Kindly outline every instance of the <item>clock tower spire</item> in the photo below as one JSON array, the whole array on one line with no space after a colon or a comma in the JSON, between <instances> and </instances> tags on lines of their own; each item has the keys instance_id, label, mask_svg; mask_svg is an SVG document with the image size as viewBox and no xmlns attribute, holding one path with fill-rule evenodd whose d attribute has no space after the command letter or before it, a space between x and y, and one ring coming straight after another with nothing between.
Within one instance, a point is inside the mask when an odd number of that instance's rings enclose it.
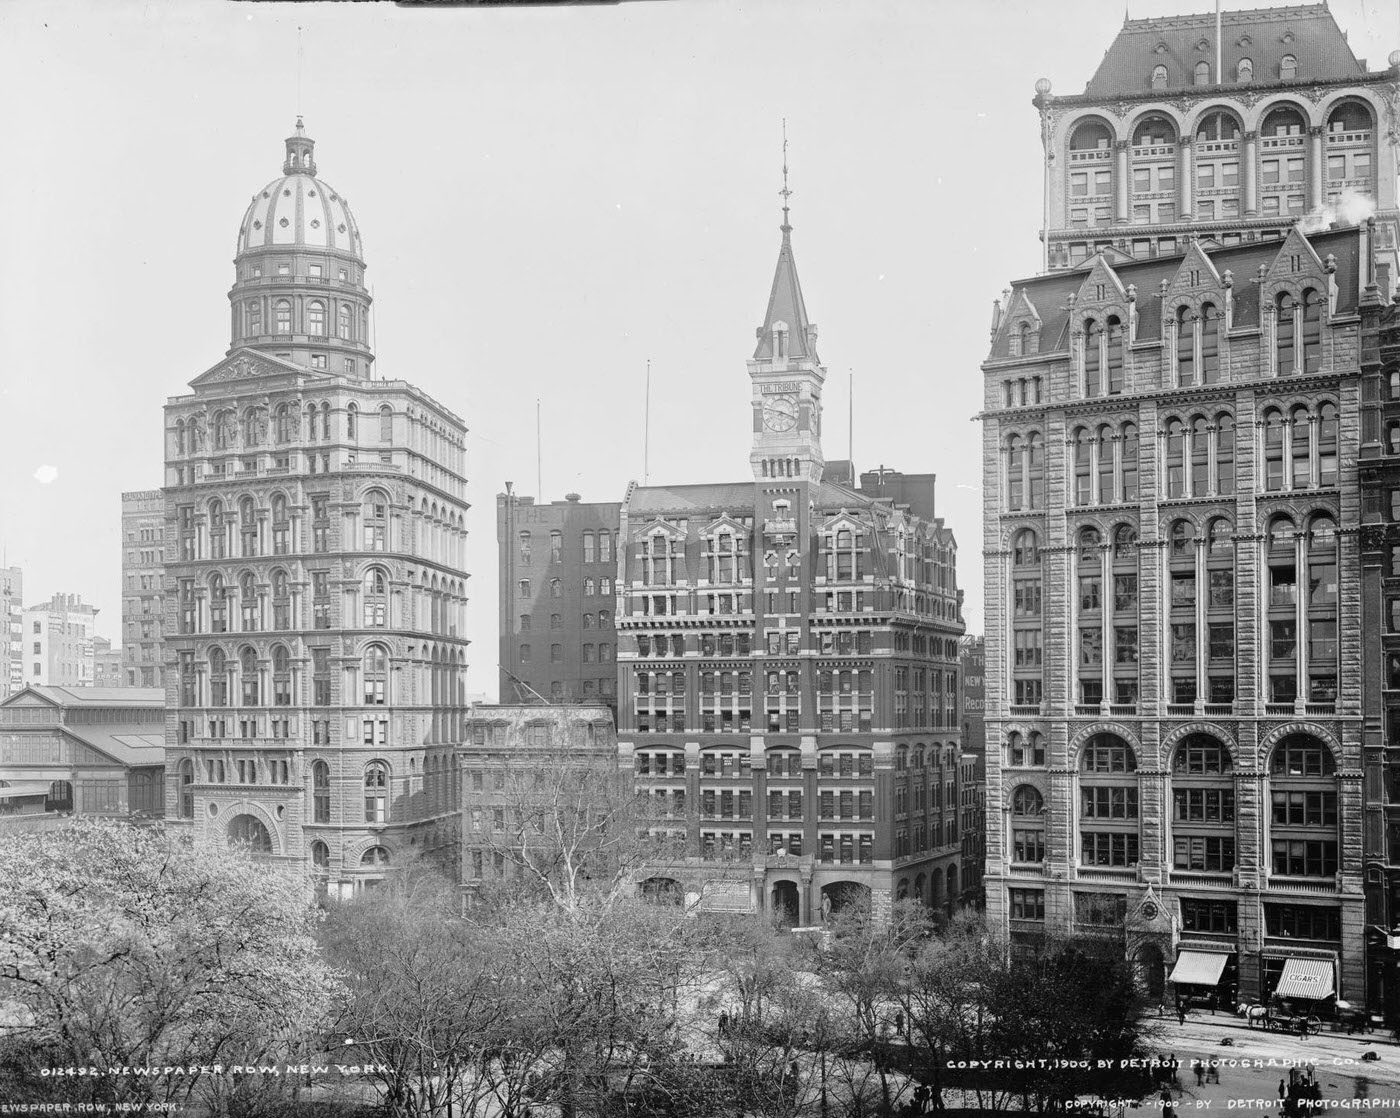
<instances>
[{"instance_id":1,"label":"clock tower spire","mask_svg":"<svg viewBox=\"0 0 1400 1118\"><path fill-rule=\"evenodd\" d=\"M764 322L757 330L757 347L747 363L753 391L753 441L750 457L755 479L788 478L820 481L824 462L821 447L821 390L826 374L816 350L817 328L808 318L793 255L788 201L792 193L787 184L786 138L784 134L781 245Z\"/></svg>"}]
</instances>

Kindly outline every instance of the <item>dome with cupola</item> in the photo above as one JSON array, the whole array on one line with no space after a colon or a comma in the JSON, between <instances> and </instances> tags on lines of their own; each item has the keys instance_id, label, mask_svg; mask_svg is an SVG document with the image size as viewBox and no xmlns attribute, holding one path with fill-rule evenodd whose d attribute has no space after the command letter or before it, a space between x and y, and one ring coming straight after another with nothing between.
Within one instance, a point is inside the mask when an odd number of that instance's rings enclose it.
<instances>
[{"instance_id":1,"label":"dome with cupola","mask_svg":"<svg viewBox=\"0 0 1400 1118\"><path fill-rule=\"evenodd\" d=\"M239 232L237 250L239 254L260 249L304 249L337 251L361 260L363 255L359 230L344 197L332 187L316 177L314 142L306 133L302 120L298 116L294 135L287 138L283 174L255 194L243 217Z\"/></svg>"}]
</instances>

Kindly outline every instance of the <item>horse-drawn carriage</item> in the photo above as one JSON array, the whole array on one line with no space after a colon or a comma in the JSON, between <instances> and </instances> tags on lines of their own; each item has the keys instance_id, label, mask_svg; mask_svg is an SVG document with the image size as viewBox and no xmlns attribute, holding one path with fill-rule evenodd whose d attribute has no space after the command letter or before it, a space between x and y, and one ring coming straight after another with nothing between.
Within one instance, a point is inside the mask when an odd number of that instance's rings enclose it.
<instances>
[{"instance_id":1,"label":"horse-drawn carriage","mask_svg":"<svg viewBox=\"0 0 1400 1118\"><path fill-rule=\"evenodd\" d=\"M1249 1028L1260 1027L1269 1030L1298 1033L1317 1033L1322 1028L1322 1020L1312 1009L1311 1004L1306 1011L1298 1012L1290 1004L1274 999L1268 1003L1240 1004L1237 1009L1237 1014L1245 1018Z\"/></svg>"}]
</instances>

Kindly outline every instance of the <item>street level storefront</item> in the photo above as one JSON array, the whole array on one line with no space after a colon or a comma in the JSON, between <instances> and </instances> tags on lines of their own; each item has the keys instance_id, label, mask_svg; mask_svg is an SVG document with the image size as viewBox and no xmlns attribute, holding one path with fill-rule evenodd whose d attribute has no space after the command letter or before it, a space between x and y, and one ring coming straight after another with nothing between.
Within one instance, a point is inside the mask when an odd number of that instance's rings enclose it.
<instances>
[{"instance_id":1,"label":"street level storefront","mask_svg":"<svg viewBox=\"0 0 1400 1118\"><path fill-rule=\"evenodd\" d=\"M1197 1003L1203 1003L1213 1008L1231 1008L1238 982L1234 952L1182 948L1169 978L1174 990L1175 1003L1178 1009Z\"/></svg>"}]
</instances>

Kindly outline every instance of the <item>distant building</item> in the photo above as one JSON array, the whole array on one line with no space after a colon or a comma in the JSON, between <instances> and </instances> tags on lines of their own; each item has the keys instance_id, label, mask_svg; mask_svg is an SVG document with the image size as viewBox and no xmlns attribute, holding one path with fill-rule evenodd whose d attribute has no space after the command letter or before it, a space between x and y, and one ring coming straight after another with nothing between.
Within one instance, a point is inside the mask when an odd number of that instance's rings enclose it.
<instances>
[{"instance_id":1,"label":"distant building","mask_svg":"<svg viewBox=\"0 0 1400 1118\"><path fill-rule=\"evenodd\" d=\"M23 570L18 567L0 568L0 698L20 690L24 685Z\"/></svg>"},{"instance_id":2,"label":"distant building","mask_svg":"<svg viewBox=\"0 0 1400 1118\"><path fill-rule=\"evenodd\" d=\"M609 708L601 703L521 704L474 704L466 718L462 742L457 752L461 785L451 793L453 805L461 808L461 883L471 892L486 882L504 879L513 872L507 854L511 844L507 837L525 780L533 782L541 766L615 766L618 756L615 729Z\"/></svg>"},{"instance_id":3,"label":"distant building","mask_svg":"<svg viewBox=\"0 0 1400 1118\"><path fill-rule=\"evenodd\" d=\"M164 815L165 694L157 689L30 686L0 702L0 823L8 816L22 816L25 823L36 823L34 816L73 814L135 820L155 818Z\"/></svg>"},{"instance_id":4,"label":"distant building","mask_svg":"<svg viewBox=\"0 0 1400 1118\"><path fill-rule=\"evenodd\" d=\"M162 491L157 489L122 493L122 656L125 674L124 683L129 686L159 687L164 685L164 651L162 641L164 602L163 593L165 509Z\"/></svg>"},{"instance_id":5,"label":"distant building","mask_svg":"<svg viewBox=\"0 0 1400 1118\"><path fill-rule=\"evenodd\" d=\"M781 246L767 309L748 368L753 398L741 420L752 433L749 479L710 484L630 487L620 512L618 581L620 753L633 764L639 786L664 799L684 836L685 855L655 869L649 889L699 895L727 887L737 906L811 924L851 901L867 900L878 913L903 897L950 911L961 896L959 652L963 627L954 535L934 513L934 476L881 469L861 475L857 489L850 462L834 463L829 475L821 441L824 368L799 285L785 209ZM741 881L731 880L736 863L746 867Z\"/></svg>"},{"instance_id":6,"label":"distant building","mask_svg":"<svg viewBox=\"0 0 1400 1118\"><path fill-rule=\"evenodd\" d=\"M613 615L617 561L614 552L621 507L619 503L582 503L576 493L544 506L508 491L497 495L497 532L499 552L500 696L504 703L603 701L615 715L617 704L616 636Z\"/></svg>"},{"instance_id":7,"label":"distant building","mask_svg":"<svg viewBox=\"0 0 1400 1118\"><path fill-rule=\"evenodd\" d=\"M61 687L92 686L95 677L94 648L96 608L83 602L80 595L56 594L50 601L25 608L22 624L26 685L49 685Z\"/></svg>"},{"instance_id":8,"label":"distant building","mask_svg":"<svg viewBox=\"0 0 1400 1118\"><path fill-rule=\"evenodd\" d=\"M982 880L985 867L986 785L986 740L983 714L985 707L985 637L965 635L960 642L961 654L963 723L961 764L963 775L960 790L963 817L962 836L963 858L963 904L981 908L985 900Z\"/></svg>"},{"instance_id":9,"label":"distant building","mask_svg":"<svg viewBox=\"0 0 1400 1118\"><path fill-rule=\"evenodd\" d=\"M124 684L123 650L112 650L110 638L95 636L94 641L94 667L93 686L104 688L121 688Z\"/></svg>"}]
</instances>

